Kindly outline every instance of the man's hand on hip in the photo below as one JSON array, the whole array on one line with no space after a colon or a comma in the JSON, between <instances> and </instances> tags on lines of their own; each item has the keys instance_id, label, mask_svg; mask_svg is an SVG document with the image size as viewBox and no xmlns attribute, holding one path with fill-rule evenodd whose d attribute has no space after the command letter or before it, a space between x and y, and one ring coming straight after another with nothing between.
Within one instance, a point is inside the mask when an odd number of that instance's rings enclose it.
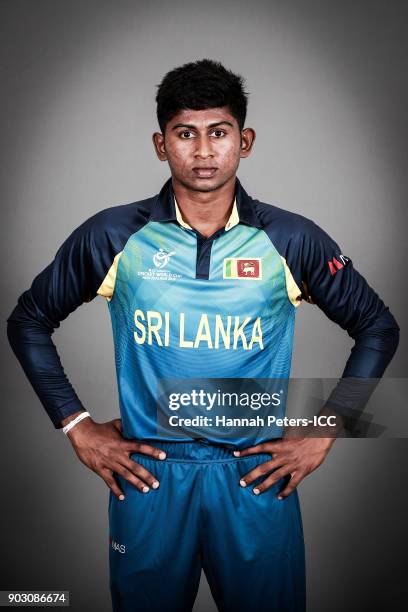
<instances>
[{"instance_id":1,"label":"man's hand on hip","mask_svg":"<svg viewBox=\"0 0 408 612\"><path fill-rule=\"evenodd\" d=\"M240 481L241 486L247 486L262 476L267 475L264 480L253 489L255 494L260 494L267 490L283 477L291 474L291 478L286 486L278 495L278 499L282 499L288 496L306 476L316 469L324 460L336 438L317 438L305 437L288 439L271 440L243 450L234 452L235 456L242 457L260 453L271 453L272 459L262 463L242 477ZM268 475L272 470L274 470L272 474Z\"/></svg>"},{"instance_id":2,"label":"man's hand on hip","mask_svg":"<svg viewBox=\"0 0 408 612\"><path fill-rule=\"evenodd\" d=\"M156 489L160 486L158 479L137 462L131 459L129 455L134 452L141 453L162 460L166 458L165 452L160 449L141 442L124 438L121 429L121 419L117 419L104 423L96 423L91 418L87 417L74 426L67 434L77 455L82 462L101 477L119 500L124 499L124 495L117 483L113 473L117 473L131 483L142 493L147 493L151 488Z\"/></svg>"}]
</instances>

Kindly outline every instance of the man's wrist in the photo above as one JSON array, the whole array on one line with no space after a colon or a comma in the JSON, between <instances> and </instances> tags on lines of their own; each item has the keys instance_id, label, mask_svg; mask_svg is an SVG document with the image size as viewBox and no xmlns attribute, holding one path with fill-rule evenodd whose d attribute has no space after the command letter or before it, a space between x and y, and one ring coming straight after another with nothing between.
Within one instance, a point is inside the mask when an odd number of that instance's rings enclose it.
<instances>
[{"instance_id":1,"label":"man's wrist","mask_svg":"<svg viewBox=\"0 0 408 612\"><path fill-rule=\"evenodd\" d=\"M336 436L332 436L332 437L319 438L321 441L323 448L328 451L330 450L337 438Z\"/></svg>"},{"instance_id":2,"label":"man's wrist","mask_svg":"<svg viewBox=\"0 0 408 612\"><path fill-rule=\"evenodd\" d=\"M66 438L67 436L71 442L76 442L82 435L86 431L95 423L90 415L75 424L66 434ZM72 414L61 422L63 426L64 426L75 420L78 416L86 412L85 409Z\"/></svg>"},{"instance_id":3,"label":"man's wrist","mask_svg":"<svg viewBox=\"0 0 408 612\"><path fill-rule=\"evenodd\" d=\"M84 412L85 412L85 409L81 410L80 410L64 418L61 422L62 427L64 427L78 416Z\"/></svg>"}]
</instances>

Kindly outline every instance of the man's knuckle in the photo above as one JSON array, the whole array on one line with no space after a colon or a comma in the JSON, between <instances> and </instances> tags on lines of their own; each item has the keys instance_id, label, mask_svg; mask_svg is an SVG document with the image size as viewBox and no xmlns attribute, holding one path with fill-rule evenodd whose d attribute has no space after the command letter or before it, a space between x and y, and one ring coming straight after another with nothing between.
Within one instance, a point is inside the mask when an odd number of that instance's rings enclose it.
<instances>
[{"instance_id":1,"label":"man's knuckle","mask_svg":"<svg viewBox=\"0 0 408 612\"><path fill-rule=\"evenodd\" d=\"M260 474L263 475L271 471L271 467L269 462L263 464L261 464L258 469Z\"/></svg>"},{"instance_id":2,"label":"man's knuckle","mask_svg":"<svg viewBox=\"0 0 408 612\"><path fill-rule=\"evenodd\" d=\"M104 466L103 462L99 459L92 462L92 468L93 470L99 473L103 470Z\"/></svg>"},{"instance_id":3,"label":"man's knuckle","mask_svg":"<svg viewBox=\"0 0 408 612\"><path fill-rule=\"evenodd\" d=\"M103 479L109 488L113 489L117 486L115 481L112 477L108 476L102 476Z\"/></svg>"},{"instance_id":4,"label":"man's knuckle","mask_svg":"<svg viewBox=\"0 0 408 612\"><path fill-rule=\"evenodd\" d=\"M149 473L139 464L138 464L133 468L132 472L136 475L143 478L147 476Z\"/></svg>"},{"instance_id":5,"label":"man's knuckle","mask_svg":"<svg viewBox=\"0 0 408 612\"><path fill-rule=\"evenodd\" d=\"M250 473L252 481L253 480L257 478L262 475L263 475L263 473L260 467L257 467Z\"/></svg>"},{"instance_id":6,"label":"man's knuckle","mask_svg":"<svg viewBox=\"0 0 408 612\"><path fill-rule=\"evenodd\" d=\"M122 461L126 468L131 471L134 471L136 463L128 458L123 459L122 457Z\"/></svg>"},{"instance_id":7,"label":"man's knuckle","mask_svg":"<svg viewBox=\"0 0 408 612\"><path fill-rule=\"evenodd\" d=\"M143 466L139 463L137 462L133 468L132 471L137 474L140 474L144 472L144 470Z\"/></svg>"},{"instance_id":8,"label":"man's knuckle","mask_svg":"<svg viewBox=\"0 0 408 612\"><path fill-rule=\"evenodd\" d=\"M126 475L126 479L133 484L133 485L138 486L140 485L141 481L138 477L129 472L128 475L127 477Z\"/></svg>"},{"instance_id":9,"label":"man's knuckle","mask_svg":"<svg viewBox=\"0 0 408 612\"><path fill-rule=\"evenodd\" d=\"M139 446L139 451L144 454L150 454L151 452L151 447L145 444L142 444L142 442Z\"/></svg>"}]
</instances>

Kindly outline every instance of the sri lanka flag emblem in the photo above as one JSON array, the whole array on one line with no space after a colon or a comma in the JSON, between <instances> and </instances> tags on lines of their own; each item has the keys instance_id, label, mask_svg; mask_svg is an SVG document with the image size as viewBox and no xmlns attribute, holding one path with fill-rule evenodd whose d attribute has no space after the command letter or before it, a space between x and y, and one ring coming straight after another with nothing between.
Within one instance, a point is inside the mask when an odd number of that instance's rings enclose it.
<instances>
[{"instance_id":1,"label":"sri lanka flag emblem","mask_svg":"<svg viewBox=\"0 0 408 612\"><path fill-rule=\"evenodd\" d=\"M224 258L223 278L228 279L237 279L258 280L262 279L261 258Z\"/></svg>"}]
</instances>

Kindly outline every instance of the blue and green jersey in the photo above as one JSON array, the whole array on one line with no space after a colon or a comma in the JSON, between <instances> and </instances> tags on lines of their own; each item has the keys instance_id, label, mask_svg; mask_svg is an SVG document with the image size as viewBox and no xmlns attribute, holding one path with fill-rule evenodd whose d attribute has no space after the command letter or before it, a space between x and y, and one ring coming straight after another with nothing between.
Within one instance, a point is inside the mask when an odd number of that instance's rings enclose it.
<instances>
[{"instance_id":1,"label":"blue and green jersey","mask_svg":"<svg viewBox=\"0 0 408 612\"><path fill-rule=\"evenodd\" d=\"M399 328L389 309L354 267L350 258L342 254L340 247L324 230L307 218L249 197L237 178L232 212L226 225L207 238L183 221L169 178L158 194L145 200L108 208L90 217L71 234L60 248L53 261L35 278L30 289L23 293L8 320L9 340L28 377L56 428L61 428L61 420L84 408L63 369L51 335L64 319L80 305L99 296L106 300L111 316L121 417L125 436L140 439L173 439L157 427L157 406L160 381L167 379L288 379L290 374L296 310L303 300L315 304L333 321L345 329L355 342L342 377L381 377L396 348Z\"/></svg>"}]
</instances>

